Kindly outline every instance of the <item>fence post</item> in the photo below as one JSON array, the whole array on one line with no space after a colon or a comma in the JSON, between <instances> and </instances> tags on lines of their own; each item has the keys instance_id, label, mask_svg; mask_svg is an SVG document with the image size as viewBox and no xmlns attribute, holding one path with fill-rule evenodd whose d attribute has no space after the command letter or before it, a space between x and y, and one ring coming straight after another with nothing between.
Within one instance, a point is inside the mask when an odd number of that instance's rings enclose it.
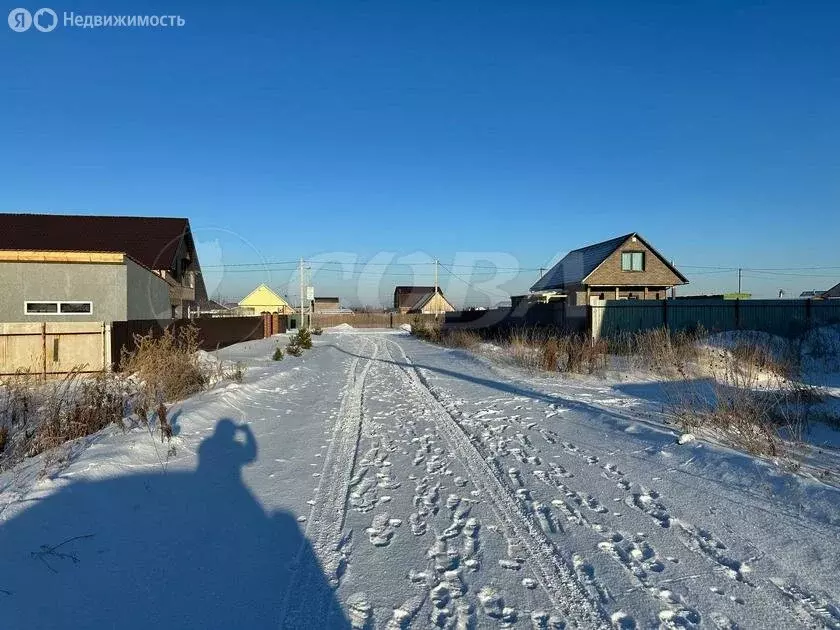
<instances>
[{"instance_id":1,"label":"fence post","mask_svg":"<svg viewBox=\"0 0 840 630\"><path fill-rule=\"evenodd\" d=\"M809 330L812 326L812 301L810 297L806 301L806 306L805 310L806 318L806 326Z\"/></svg>"},{"instance_id":2,"label":"fence post","mask_svg":"<svg viewBox=\"0 0 840 630\"><path fill-rule=\"evenodd\" d=\"M740 302L740 298L735 300L735 325L736 329L741 329L741 321Z\"/></svg>"},{"instance_id":3,"label":"fence post","mask_svg":"<svg viewBox=\"0 0 840 630\"><path fill-rule=\"evenodd\" d=\"M47 325L45 321L42 325L42 375L45 383L47 379L47 360L46 337L46 327Z\"/></svg>"},{"instance_id":4,"label":"fence post","mask_svg":"<svg viewBox=\"0 0 840 630\"><path fill-rule=\"evenodd\" d=\"M668 299L664 299L663 302L662 314L664 329L669 330L668 306Z\"/></svg>"},{"instance_id":5,"label":"fence post","mask_svg":"<svg viewBox=\"0 0 840 630\"><path fill-rule=\"evenodd\" d=\"M586 307L586 325L589 337L594 343L595 339L595 333L593 325L593 306L590 301Z\"/></svg>"},{"instance_id":6,"label":"fence post","mask_svg":"<svg viewBox=\"0 0 840 630\"><path fill-rule=\"evenodd\" d=\"M389 328L393 328L393 313L389 313Z\"/></svg>"}]
</instances>

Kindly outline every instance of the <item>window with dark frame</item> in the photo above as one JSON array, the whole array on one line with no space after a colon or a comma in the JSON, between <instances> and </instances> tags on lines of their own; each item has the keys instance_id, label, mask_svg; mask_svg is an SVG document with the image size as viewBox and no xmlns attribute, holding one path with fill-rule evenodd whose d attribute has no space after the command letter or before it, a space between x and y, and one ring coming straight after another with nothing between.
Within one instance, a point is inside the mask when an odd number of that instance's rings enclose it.
<instances>
[{"instance_id":1,"label":"window with dark frame","mask_svg":"<svg viewBox=\"0 0 840 630\"><path fill-rule=\"evenodd\" d=\"M621 267L622 271L644 271L645 259L644 252L622 252L621 257Z\"/></svg>"}]
</instances>

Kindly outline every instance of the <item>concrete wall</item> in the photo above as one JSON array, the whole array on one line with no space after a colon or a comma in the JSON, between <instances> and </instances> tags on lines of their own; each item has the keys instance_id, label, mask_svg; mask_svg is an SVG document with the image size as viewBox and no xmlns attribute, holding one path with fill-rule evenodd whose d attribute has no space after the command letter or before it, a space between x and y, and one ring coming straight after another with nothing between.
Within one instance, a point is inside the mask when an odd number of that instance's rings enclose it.
<instances>
[{"instance_id":1,"label":"concrete wall","mask_svg":"<svg viewBox=\"0 0 840 630\"><path fill-rule=\"evenodd\" d=\"M170 319L172 315L169 284L158 275L139 265L132 260L126 259L127 310L125 319L130 320Z\"/></svg>"},{"instance_id":2,"label":"concrete wall","mask_svg":"<svg viewBox=\"0 0 840 630\"><path fill-rule=\"evenodd\" d=\"M126 265L113 263L55 263L33 262L0 262L0 322L107 322L127 319L127 292ZM24 308L24 301L61 301L89 301L93 302L92 313L81 315L52 315L48 314L26 315Z\"/></svg>"}]
</instances>

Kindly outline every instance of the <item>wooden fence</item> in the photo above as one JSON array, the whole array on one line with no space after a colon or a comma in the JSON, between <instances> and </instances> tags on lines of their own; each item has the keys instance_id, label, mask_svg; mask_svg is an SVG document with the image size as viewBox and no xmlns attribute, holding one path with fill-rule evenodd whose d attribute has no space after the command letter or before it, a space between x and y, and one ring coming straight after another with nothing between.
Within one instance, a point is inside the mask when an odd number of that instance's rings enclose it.
<instances>
[{"instance_id":1,"label":"wooden fence","mask_svg":"<svg viewBox=\"0 0 840 630\"><path fill-rule=\"evenodd\" d=\"M418 315L412 314L390 313L356 313L322 314L316 312L312 316L312 327L326 328L346 324L350 325L356 328L397 328L404 324L410 324ZM434 315L420 315L424 320L434 319Z\"/></svg>"},{"instance_id":2,"label":"wooden fence","mask_svg":"<svg viewBox=\"0 0 840 630\"><path fill-rule=\"evenodd\" d=\"M0 377L12 375L20 371L41 375L43 379L64 375L75 369L88 373L101 372L109 368L112 352L112 331L110 325L102 322L64 322L34 323L0 323Z\"/></svg>"}]
</instances>

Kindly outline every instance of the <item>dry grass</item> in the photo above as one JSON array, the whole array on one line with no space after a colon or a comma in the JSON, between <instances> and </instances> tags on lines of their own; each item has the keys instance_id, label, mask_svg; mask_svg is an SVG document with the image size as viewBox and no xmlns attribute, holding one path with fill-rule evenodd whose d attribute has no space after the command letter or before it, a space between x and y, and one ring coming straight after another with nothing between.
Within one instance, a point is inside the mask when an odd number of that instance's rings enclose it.
<instances>
[{"instance_id":1,"label":"dry grass","mask_svg":"<svg viewBox=\"0 0 840 630\"><path fill-rule=\"evenodd\" d=\"M439 343L442 338L442 323L438 320L425 318L420 316L415 316L411 321L411 331L413 335L430 342Z\"/></svg>"},{"instance_id":2,"label":"dry grass","mask_svg":"<svg viewBox=\"0 0 840 630\"><path fill-rule=\"evenodd\" d=\"M700 357L700 341L705 335L705 331L701 329L673 332L664 328L658 328L645 331L621 334L608 340L608 352L615 355L625 356L630 359L631 367L648 370L667 376L684 376L689 370L689 365Z\"/></svg>"},{"instance_id":3,"label":"dry grass","mask_svg":"<svg viewBox=\"0 0 840 630\"><path fill-rule=\"evenodd\" d=\"M113 376L108 374L103 374L87 378L74 371L52 386L50 394L46 401L44 418L39 424L29 454L33 455L55 447L72 440L90 435L113 423L122 424L126 409L126 393Z\"/></svg>"},{"instance_id":4,"label":"dry grass","mask_svg":"<svg viewBox=\"0 0 840 630\"><path fill-rule=\"evenodd\" d=\"M472 349L478 346L482 341L481 337L473 330L457 329L455 330L448 330L441 334L441 343L448 347L457 348Z\"/></svg>"},{"instance_id":5,"label":"dry grass","mask_svg":"<svg viewBox=\"0 0 840 630\"><path fill-rule=\"evenodd\" d=\"M151 407L162 401L180 400L200 391L208 385L210 375L207 368L200 364L198 355L199 345L199 330L191 326L182 328L175 334L169 329L157 338L150 334L145 336L135 335L135 350L123 353L119 369L136 375L144 385L142 393L146 395Z\"/></svg>"},{"instance_id":6,"label":"dry grass","mask_svg":"<svg viewBox=\"0 0 840 630\"><path fill-rule=\"evenodd\" d=\"M736 345L732 352L718 353L711 367L711 378L701 381L685 376L677 385L669 405L683 430L704 432L753 455L775 457L784 455L786 441L802 441L809 424L816 416L815 406L822 402L823 395L818 388L802 384L795 379L796 365L774 355L768 348L750 343Z\"/></svg>"}]
</instances>

